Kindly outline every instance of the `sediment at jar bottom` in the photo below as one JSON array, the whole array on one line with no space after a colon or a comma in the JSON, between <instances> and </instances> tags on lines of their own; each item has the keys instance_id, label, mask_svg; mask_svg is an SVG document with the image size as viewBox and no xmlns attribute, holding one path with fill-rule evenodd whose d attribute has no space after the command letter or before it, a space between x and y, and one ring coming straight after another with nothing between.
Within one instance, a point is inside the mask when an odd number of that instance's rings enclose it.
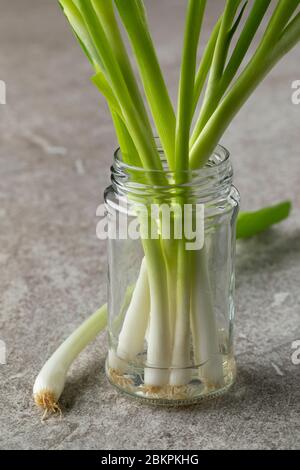
<instances>
[{"instance_id":1,"label":"sediment at jar bottom","mask_svg":"<svg viewBox=\"0 0 300 470\"><path fill-rule=\"evenodd\" d=\"M106 363L106 374L111 384L126 394L151 401L157 404L172 404L176 405L194 403L200 400L215 396L224 393L233 385L236 375L236 366L233 354L229 355L220 355L220 360L222 364L223 374L223 381L222 385L213 384L199 377L204 377L203 371L201 370L203 366L193 367L189 368L189 373L190 381L182 385L174 385L168 384L157 386L147 384L144 380L144 369L140 365L127 363L126 368L122 371L111 368L109 362L109 357Z\"/></svg>"}]
</instances>

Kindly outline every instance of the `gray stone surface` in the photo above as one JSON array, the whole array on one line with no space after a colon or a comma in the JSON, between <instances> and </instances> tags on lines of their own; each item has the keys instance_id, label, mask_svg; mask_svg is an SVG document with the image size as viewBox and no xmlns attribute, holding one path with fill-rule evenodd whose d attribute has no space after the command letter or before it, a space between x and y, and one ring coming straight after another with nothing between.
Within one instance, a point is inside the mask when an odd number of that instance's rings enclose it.
<instances>
[{"instance_id":1,"label":"gray stone surface","mask_svg":"<svg viewBox=\"0 0 300 470\"><path fill-rule=\"evenodd\" d=\"M158 408L142 405L119 394L107 384L103 368L107 341L104 334L82 354L72 368L62 401L64 412L63 419L53 418L42 425L39 412L32 403L31 390L34 378L47 357L72 330L106 298L106 270L105 245L97 241L95 234L96 221L95 211L109 178L109 166L116 143L108 114L103 101L89 82L90 68L74 40L56 3L50 0L0 0L0 78L7 83L7 106L0 106L0 337L7 345L7 364L0 366L0 447L7 449L224 449L299 448L300 428L299 390L300 366L293 365L291 359L291 343L300 337L300 198L299 194L300 178L299 132L300 107L291 104L291 82L300 78L300 47L292 52L271 75L248 103L224 138L223 143L230 148L236 171L235 181L242 195L243 208L254 208L286 198L293 199L294 209L291 219L270 232L238 246L236 346L238 365L238 380L231 392L226 396L199 406L181 409ZM148 0L150 17L161 60L174 98L177 85L184 2L180 0ZM222 2L209 2L208 28Z\"/></svg>"}]
</instances>

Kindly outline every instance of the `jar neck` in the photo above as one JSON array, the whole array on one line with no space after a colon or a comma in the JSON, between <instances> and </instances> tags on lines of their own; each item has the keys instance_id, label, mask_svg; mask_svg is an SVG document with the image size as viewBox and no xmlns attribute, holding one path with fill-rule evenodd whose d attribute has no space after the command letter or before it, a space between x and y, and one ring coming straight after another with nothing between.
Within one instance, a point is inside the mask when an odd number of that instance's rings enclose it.
<instances>
[{"instance_id":1,"label":"jar neck","mask_svg":"<svg viewBox=\"0 0 300 470\"><path fill-rule=\"evenodd\" d=\"M117 150L114 156L114 162L111 168L111 180L114 191L118 196L138 199L141 201L151 201L155 198L167 202L175 197L184 195L189 201L202 202L209 202L218 199L225 199L229 194L231 189L233 176L233 170L229 153L224 147L218 146L213 154L209 159L206 165L200 169L177 173L168 171L165 157L163 151L158 147L159 152L164 170L147 171L142 168L130 166L123 162L121 151ZM178 185L177 181L186 181Z\"/></svg>"}]
</instances>

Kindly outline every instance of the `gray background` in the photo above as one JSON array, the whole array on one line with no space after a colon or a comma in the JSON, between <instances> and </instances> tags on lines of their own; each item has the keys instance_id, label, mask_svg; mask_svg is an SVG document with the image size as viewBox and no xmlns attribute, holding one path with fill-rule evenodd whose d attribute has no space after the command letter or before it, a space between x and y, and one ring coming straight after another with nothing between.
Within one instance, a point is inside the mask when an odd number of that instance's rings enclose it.
<instances>
[{"instance_id":1,"label":"gray background","mask_svg":"<svg viewBox=\"0 0 300 470\"><path fill-rule=\"evenodd\" d=\"M299 135L300 107L291 104L291 82L300 78L300 47L293 51L260 87L224 137L223 142L231 151L235 169L235 182L241 193L243 209L252 209L287 198L293 199L294 209L291 218L275 229L250 241L238 244L236 347L238 366L238 380L231 392L223 398L186 409L158 408L142 405L117 393L107 383L103 370L106 347L105 333L85 351L73 367L62 400L64 419L52 418L42 425L40 413L32 403L31 391L34 378L47 357L84 318L106 300L106 267L105 244L96 240L96 208L109 181L109 166L116 143L112 126L103 100L89 82L91 70L55 1L47 0L0 0L0 78L8 83L7 105L0 108L0 338L7 343L7 365L0 366L0 447L12 449L124 449L299 448L299 389L300 367L291 363L291 342L300 338L299 314L300 246L300 198ZM181 0L148 0L150 21L159 54L173 98L176 94L185 1ZM208 30L223 2L210 0L206 25Z\"/></svg>"}]
</instances>

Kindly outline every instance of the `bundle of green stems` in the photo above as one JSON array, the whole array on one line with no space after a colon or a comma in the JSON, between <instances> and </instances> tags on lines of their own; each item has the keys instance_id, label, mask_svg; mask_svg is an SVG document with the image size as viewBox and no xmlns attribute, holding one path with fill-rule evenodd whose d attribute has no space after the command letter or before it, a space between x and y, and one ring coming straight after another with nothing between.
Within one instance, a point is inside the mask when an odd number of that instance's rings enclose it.
<instances>
[{"instance_id":1,"label":"bundle of green stems","mask_svg":"<svg viewBox=\"0 0 300 470\"><path fill-rule=\"evenodd\" d=\"M198 49L207 5L206 0L187 0L186 13L176 111L172 104L151 35L145 6L142 0L58 0L76 36L94 69L93 82L106 99L120 147L123 161L130 166L142 168L150 175L146 183L158 188L168 184L180 188L188 184L191 173L205 167L224 133L248 98L271 70L300 40L300 25L299 0L255 0L249 3L241 0L223 0L223 9L213 28L199 61ZM147 365L144 380L148 386L174 385L185 385L190 379L186 367L189 362L191 334L193 341L195 363L199 363L216 352L218 347L217 328L207 283L207 264L205 247L198 252L186 251L185 240L166 241L159 237L155 240L142 239L144 258L120 333L116 356L110 358L112 368L122 370L122 361L133 361L142 350L147 337ZM238 238L251 236L287 216L290 208L289 202L251 214L240 214L237 231ZM206 370L208 380L217 386L223 381L222 365L217 357ZM175 190L173 202L183 205L188 199L188 194ZM204 310L200 331L198 327L198 302ZM79 351L71 348L65 370ZM166 161L164 165L157 147L156 135L160 142ZM164 171L173 173L175 179L171 182L164 175ZM199 278L204 279L202 289L196 285ZM132 64L132 58L136 62L138 77ZM123 37L127 35L131 54ZM102 317L107 314L104 307L100 313ZM95 331L95 322L88 326Z\"/></svg>"}]
</instances>

